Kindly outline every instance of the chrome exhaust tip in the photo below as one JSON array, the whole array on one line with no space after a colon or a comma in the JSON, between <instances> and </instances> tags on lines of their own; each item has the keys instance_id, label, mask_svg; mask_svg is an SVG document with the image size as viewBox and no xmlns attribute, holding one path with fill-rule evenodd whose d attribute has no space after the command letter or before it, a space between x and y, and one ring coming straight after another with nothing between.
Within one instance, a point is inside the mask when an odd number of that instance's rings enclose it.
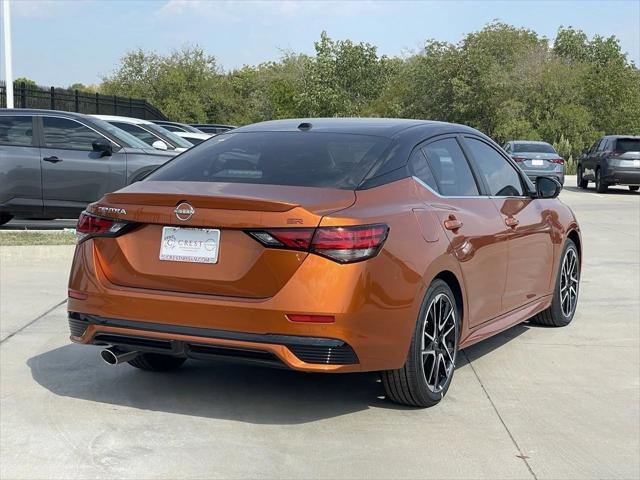
<instances>
[{"instance_id":1,"label":"chrome exhaust tip","mask_svg":"<svg viewBox=\"0 0 640 480\"><path fill-rule=\"evenodd\" d=\"M101 359L106 363L113 366L123 363L127 362L136 358L140 353L136 351L126 351L122 350L117 347L111 347L104 349L100 352Z\"/></svg>"}]
</instances>

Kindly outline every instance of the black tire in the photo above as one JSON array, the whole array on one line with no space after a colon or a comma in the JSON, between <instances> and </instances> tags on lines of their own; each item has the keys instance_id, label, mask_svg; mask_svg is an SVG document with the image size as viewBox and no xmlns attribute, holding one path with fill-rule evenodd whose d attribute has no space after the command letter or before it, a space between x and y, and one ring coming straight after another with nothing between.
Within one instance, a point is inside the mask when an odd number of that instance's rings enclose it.
<instances>
[{"instance_id":1,"label":"black tire","mask_svg":"<svg viewBox=\"0 0 640 480\"><path fill-rule=\"evenodd\" d=\"M628 187L630 191L634 191L634 192L639 190L640 188L639 186L630 186Z\"/></svg>"},{"instance_id":2,"label":"black tire","mask_svg":"<svg viewBox=\"0 0 640 480\"><path fill-rule=\"evenodd\" d=\"M437 279L428 287L414 330L407 359L404 366L400 369L381 372L381 379L388 399L399 404L418 407L430 407L439 403L448 390L454 373L460 332L460 311L452 291L444 281ZM428 342L425 330L436 323L430 323L431 313L436 313L437 308L429 309L436 302L443 302L446 307L445 297L451 309L447 310L440 310L442 318L446 317L442 331L433 330L434 342ZM439 373L443 374L445 378L441 379ZM429 370L428 379L425 370ZM433 379L433 386L429 383ZM441 373L440 368L444 369Z\"/></svg>"},{"instance_id":3,"label":"black tire","mask_svg":"<svg viewBox=\"0 0 640 480\"><path fill-rule=\"evenodd\" d=\"M574 317L579 296L580 266L580 256L576 245L571 239L567 239L564 246L554 289L553 298L551 306L531 319L531 322L540 325L552 327L562 327L568 325ZM563 271L565 268L565 262L572 253L575 257L575 275L577 280L575 284L575 298L572 305L569 309L565 308L567 305L564 301L562 294L563 284ZM568 294L571 295L571 290ZM572 301L570 296L569 301Z\"/></svg>"},{"instance_id":4,"label":"black tire","mask_svg":"<svg viewBox=\"0 0 640 480\"><path fill-rule=\"evenodd\" d=\"M142 353L134 359L127 362L131 365L142 370L158 372L163 372L175 369L181 366L186 360L185 358L153 353Z\"/></svg>"},{"instance_id":5,"label":"black tire","mask_svg":"<svg viewBox=\"0 0 640 480\"><path fill-rule=\"evenodd\" d=\"M608 185L601 178L600 169L597 169L595 175L595 181L596 191L599 193L607 193L608 189Z\"/></svg>"},{"instance_id":6,"label":"black tire","mask_svg":"<svg viewBox=\"0 0 640 480\"><path fill-rule=\"evenodd\" d=\"M14 216L7 213L0 213L0 225L3 225L9 222L13 217Z\"/></svg>"},{"instance_id":7,"label":"black tire","mask_svg":"<svg viewBox=\"0 0 640 480\"><path fill-rule=\"evenodd\" d=\"M589 181L583 178L582 166L578 164L577 175L577 186L582 189L587 189Z\"/></svg>"}]
</instances>

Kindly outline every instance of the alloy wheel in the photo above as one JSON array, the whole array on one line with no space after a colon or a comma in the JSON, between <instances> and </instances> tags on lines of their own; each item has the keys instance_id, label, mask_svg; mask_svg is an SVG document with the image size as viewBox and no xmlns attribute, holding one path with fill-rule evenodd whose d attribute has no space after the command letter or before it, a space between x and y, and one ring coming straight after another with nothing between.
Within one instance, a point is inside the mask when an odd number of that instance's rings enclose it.
<instances>
[{"instance_id":1,"label":"alloy wheel","mask_svg":"<svg viewBox=\"0 0 640 480\"><path fill-rule=\"evenodd\" d=\"M562 265L560 283L560 300L562 312L565 317L570 317L576 308L578 292L578 278L579 274L578 265L578 258L575 249L569 247L564 257Z\"/></svg>"},{"instance_id":2,"label":"alloy wheel","mask_svg":"<svg viewBox=\"0 0 640 480\"><path fill-rule=\"evenodd\" d=\"M422 346L421 351L422 357L423 371L428 388L434 393L440 393L446 385L454 369L455 364L456 330L456 311L450 298L445 293L439 293L431 302L427 310L423 325Z\"/></svg>"}]
</instances>

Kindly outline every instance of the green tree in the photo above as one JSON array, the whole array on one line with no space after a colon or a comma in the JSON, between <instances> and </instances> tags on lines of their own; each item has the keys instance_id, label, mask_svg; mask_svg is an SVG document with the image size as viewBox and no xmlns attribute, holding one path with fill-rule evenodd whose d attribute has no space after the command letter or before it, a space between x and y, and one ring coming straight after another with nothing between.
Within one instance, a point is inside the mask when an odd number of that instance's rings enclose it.
<instances>
[{"instance_id":1,"label":"green tree","mask_svg":"<svg viewBox=\"0 0 640 480\"><path fill-rule=\"evenodd\" d=\"M200 47L187 47L165 56L139 50L126 54L113 74L104 78L101 87L102 93L147 99L151 103L162 110L168 117L179 121L192 122L202 122L207 120L206 107L211 100L211 96L217 85L219 74L214 57L207 55Z\"/></svg>"},{"instance_id":2,"label":"green tree","mask_svg":"<svg viewBox=\"0 0 640 480\"><path fill-rule=\"evenodd\" d=\"M23 85L23 84L27 87L35 87L38 85L35 81L25 77L19 77L15 79L14 80L14 85L19 86Z\"/></svg>"},{"instance_id":3,"label":"green tree","mask_svg":"<svg viewBox=\"0 0 640 480\"><path fill-rule=\"evenodd\" d=\"M302 88L297 97L297 110L304 116L322 116L326 117L358 115L377 97L395 71L396 62L389 60L386 56L378 57L376 46L366 43L354 43L349 40L341 41L334 41L323 31L320 40L315 43L316 56L307 63L304 73Z\"/></svg>"}]
</instances>

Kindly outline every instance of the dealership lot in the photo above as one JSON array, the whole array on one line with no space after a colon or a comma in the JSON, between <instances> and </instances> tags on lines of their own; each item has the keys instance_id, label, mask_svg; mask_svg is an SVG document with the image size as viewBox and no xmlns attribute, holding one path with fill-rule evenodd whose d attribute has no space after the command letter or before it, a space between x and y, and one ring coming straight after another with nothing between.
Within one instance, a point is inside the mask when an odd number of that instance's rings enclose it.
<instances>
[{"instance_id":1,"label":"dealership lot","mask_svg":"<svg viewBox=\"0 0 640 480\"><path fill-rule=\"evenodd\" d=\"M409 409L386 402L375 374L315 375L245 366L190 362L177 372L150 375L127 366L112 368L100 361L97 348L69 344L65 306L66 282L73 246L0 248L0 478L274 478L574 478L578 477L639 478L640 470L640 195L615 187L606 196L568 186L560 197L575 210L583 231L584 259L580 304L574 322L565 329L550 329L523 324L462 352L450 392L439 406L426 410ZM575 185L575 177L567 177L567 185Z\"/></svg>"}]
</instances>

